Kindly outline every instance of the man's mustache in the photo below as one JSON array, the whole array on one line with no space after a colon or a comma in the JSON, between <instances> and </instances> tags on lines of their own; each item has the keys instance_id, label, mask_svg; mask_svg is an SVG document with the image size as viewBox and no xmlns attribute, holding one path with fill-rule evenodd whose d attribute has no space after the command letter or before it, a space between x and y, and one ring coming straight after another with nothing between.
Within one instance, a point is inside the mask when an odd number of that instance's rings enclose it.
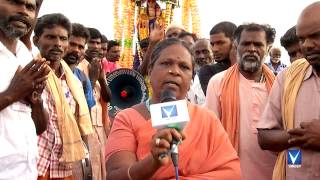
<instances>
[{"instance_id":1,"label":"man's mustache","mask_svg":"<svg viewBox=\"0 0 320 180\"><path fill-rule=\"evenodd\" d=\"M257 61L260 57L255 53L246 53L243 55L243 59L249 58L252 57L250 58L255 58Z\"/></svg>"},{"instance_id":2,"label":"man's mustache","mask_svg":"<svg viewBox=\"0 0 320 180\"><path fill-rule=\"evenodd\" d=\"M73 57L77 60L81 59L79 58L81 57L77 54L79 53L74 52L71 52L67 54L66 57Z\"/></svg>"},{"instance_id":3,"label":"man's mustache","mask_svg":"<svg viewBox=\"0 0 320 180\"><path fill-rule=\"evenodd\" d=\"M207 64L207 59L205 58L198 58L195 60L197 64L202 65Z\"/></svg>"},{"instance_id":4,"label":"man's mustache","mask_svg":"<svg viewBox=\"0 0 320 180\"><path fill-rule=\"evenodd\" d=\"M22 22L27 25L28 29L29 28L32 26L31 22L32 21L27 18L21 15L14 15L9 17L8 16L8 21L10 22L14 21L18 21Z\"/></svg>"},{"instance_id":5,"label":"man's mustache","mask_svg":"<svg viewBox=\"0 0 320 180\"><path fill-rule=\"evenodd\" d=\"M63 53L64 51L58 48L54 48L49 51L50 52L56 52Z\"/></svg>"},{"instance_id":6,"label":"man's mustache","mask_svg":"<svg viewBox=\"0 0 320 180\"><path fill-rule=\"evenodd\" d=\"M318 49L310 51L309 51L305 53L307 57L308 56L315 54L320 54L320 50Z\"/></svg>"}]
</instances>

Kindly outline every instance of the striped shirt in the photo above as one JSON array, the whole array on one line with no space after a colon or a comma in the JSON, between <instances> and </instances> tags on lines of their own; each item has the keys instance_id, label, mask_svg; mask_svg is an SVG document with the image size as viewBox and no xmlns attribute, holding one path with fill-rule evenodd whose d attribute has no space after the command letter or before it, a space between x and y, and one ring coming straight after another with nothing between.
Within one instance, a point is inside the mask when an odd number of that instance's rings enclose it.
<instances>
[{"instance_id":1,"label":"striped shirt","mask_svg":"<svg viewBox=\"0 0 320 180\"><path fill-rule=\"evenodd\" d=\"M61 157L63 148L62 141L58 126L57 112L55 106L54 100L52 94L46 88L42 95L43 101L46 102L49 116L48 122L48 126L46 131L38 137L38 141L39 157L38 164L37 162L39 176L44 176L49 169L50 178L62 178L67 177L72 175L72 168L71 164L66 164L58 162L60 157ZM76 111L76 103L68 86L66 81L66 77L64 73L63 73L59 80L68 102L73 113L77 112Z\"/></svg>"}]
</instances>

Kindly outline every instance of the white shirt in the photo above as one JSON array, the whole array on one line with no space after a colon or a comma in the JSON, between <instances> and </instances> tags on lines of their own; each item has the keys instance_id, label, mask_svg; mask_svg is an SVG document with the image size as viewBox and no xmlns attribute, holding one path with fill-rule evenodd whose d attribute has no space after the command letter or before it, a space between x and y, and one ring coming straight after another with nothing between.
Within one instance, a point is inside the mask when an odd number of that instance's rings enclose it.
<instances>
[{"instance_id":1,"label":"white shirt","mask_svg":"<svg viewBox=\"0 0 320 180\"><path fill-rule=\"evenodd\" d=\"M0 180L30 180L37 179L37 157L38 153L37 144L37 138L35 126L31 116L31 108L28 106L19 102L16 102L0 111ZM18 42L16 56L12 53L0 42L0 92L6 91L19 65L23 67L32 60L32 55L22 42Z\"/></svg>"},{"instance_id":2,"label":"white shirt","mask_svg":"<svg viewBox=\"0 0 320 180\"><path fill-rule=\"evenodd\" d=\"M200 77L196 74L192 83L191 84L190 89L187 94L187 99L191 102L195 104L202 105L205 103L205 96L203 91L202 90L199 78Z\"/></svg>"}]
</instances>

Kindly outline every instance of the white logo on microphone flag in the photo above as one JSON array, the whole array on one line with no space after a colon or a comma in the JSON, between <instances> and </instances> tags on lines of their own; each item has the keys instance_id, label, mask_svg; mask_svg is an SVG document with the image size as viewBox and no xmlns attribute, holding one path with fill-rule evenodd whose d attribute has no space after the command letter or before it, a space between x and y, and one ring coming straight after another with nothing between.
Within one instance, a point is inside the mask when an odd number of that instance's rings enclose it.
<instances>
[{"instance_id":1,"label":"white logo on microphone flag","mask_svg":"<svg viewBox=\"0 0 320 180\"><path fill-rule=\"evenodd\" d=\"M188 111L187 102L186 100L180 100L176 101L172 101L163 103L153 104L150 105L150 110L152 126L158 129L165 128L170 128L183 129L187 123L190 119Z\"/></svg>"},{"instance_id":2,"label":"white logo on microphone flag","mask_svg":"<svg viewBox=\"0 0 320 180\"><path fill-rule=\"evenodd\" d=\"M178 115L177 113L177 109L176 105L169 105L171 106L167 106L161 107L161 110L162 118L176 117Z\"/></svg>"}]
</instances>

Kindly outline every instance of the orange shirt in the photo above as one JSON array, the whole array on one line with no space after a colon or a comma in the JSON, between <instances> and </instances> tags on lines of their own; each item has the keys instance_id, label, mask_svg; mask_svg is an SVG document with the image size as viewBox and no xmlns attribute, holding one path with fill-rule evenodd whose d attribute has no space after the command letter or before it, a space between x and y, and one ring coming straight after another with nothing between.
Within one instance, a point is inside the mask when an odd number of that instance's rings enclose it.
<instances>
[{"instance_id":1,"label":"orange shirt","mask_svg":"<svg viewBox=\"0 0 320 180\"><path fill-rule=\"evenodd\" d=\"M182 179L194 180L199 179L240 180L240 166L238 157L228 138L228 137L221 124L214 114L206 109L196 105L188 104L188 106L190 121L183 130L186 135L186 138L179 147L179 172ZM157 130L152 127L151 120L145 120L136 110L129 108L118 113L114 121L106 147L106 153L107 159L115 153L121 151L129 151L135 153L137 157L140 161L150 154L150 141ZM172 164L160 168L151 179L174 179L174 169Z\"/></svg>"}]
</instances>

